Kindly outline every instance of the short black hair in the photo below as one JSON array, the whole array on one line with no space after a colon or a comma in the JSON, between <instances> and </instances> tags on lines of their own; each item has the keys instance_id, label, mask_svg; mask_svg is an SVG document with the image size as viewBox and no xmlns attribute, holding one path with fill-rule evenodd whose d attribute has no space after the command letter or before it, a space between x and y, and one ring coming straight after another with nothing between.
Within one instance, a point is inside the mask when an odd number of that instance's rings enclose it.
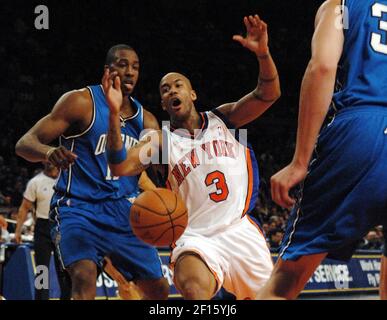
<instances>
[{"instance_id":1,"label":"short black hair","mask_svg":"<svg viewBox=\"0 0 387 320\"><path fill-rule=\"evenodd\" d=\"M115 45L108 50L105 61L105 65L109 65L115 61L116 57L115 55L116 51L121 50L126 50L135 51L131 46L124 44L118 44L116 45Z\"/></svg>"}]
</instances>

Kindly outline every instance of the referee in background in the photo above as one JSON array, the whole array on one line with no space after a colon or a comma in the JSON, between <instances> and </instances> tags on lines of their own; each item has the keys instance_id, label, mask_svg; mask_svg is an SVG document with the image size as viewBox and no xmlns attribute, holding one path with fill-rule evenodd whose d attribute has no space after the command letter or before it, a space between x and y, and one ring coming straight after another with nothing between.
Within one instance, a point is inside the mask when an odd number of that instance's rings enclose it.
<instances>
[{"instance_id":1,"label":"referee in background","mask_svg":"<svg viewBox=\"0 0 387 320\"><path fill-rule=\"evenodd\" d=\"M36 220L34 231L34 241L35 261L36 265L44 265L49 269L51 255L54 251L54 256L55 266L61 291L60 300L71 300L71 281L67 272L63 269L59 260L53 243L50 236L49 215L50 201L54 191L54 186L59 173L58 169L48 162L44 164L44 170L29 181L23 196L23 200L18 212L17 224L15 234L15 242L19 244L22 242L21 238L22 228L28 214L35 206ZM49 289L39 289L35 288L35 300L49 300Z\"/></svg>"}]
</instances>

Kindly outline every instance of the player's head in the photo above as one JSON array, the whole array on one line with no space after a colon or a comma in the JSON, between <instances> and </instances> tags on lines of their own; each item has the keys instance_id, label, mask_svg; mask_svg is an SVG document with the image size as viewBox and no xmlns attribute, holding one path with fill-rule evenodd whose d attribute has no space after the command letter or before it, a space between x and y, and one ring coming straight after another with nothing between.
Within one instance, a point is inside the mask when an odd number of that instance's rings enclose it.
<instances>
[{"instance_id":1,"label":"player's head","mask_svg":"<svg viewBox=\"0 0 387 320\"><path fill-rule=\"evenodd\" d=\"M179 73L172 72L165 75L161 80L159 90L160 88L161 102L162 108L169 113L170 117L175 119L182 120L186 119L190 116L191 112L195 111L194 101L196 101L197 97L196 92L192 88L190 80L185 76Z\"/></svg>"},{"instance_id":2,"label":"player's head","mask_svg":"<svg viewBox=\"0 0 387 320\"><path fill-rule=\"evenodd\" d=\"M125 96L132 94L138 79L139 75L140 62L137 54L133 48L125 44L119 44L110 48L107 53L105 63L105 68L109 68L111 72L114 71L118 72L121 82L121 90Z\"/></svg>"}]
</instances>

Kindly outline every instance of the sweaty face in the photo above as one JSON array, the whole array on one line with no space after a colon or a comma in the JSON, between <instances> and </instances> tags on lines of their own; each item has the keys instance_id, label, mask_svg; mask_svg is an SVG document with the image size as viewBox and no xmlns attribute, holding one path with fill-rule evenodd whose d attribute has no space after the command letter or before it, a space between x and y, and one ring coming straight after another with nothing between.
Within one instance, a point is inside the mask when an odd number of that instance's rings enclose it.
<instances>
[{"instance_id":1,"label":"sweaty face","mask_svg":"<svg viewBox=\"0 0 387 320\"><path fill-rule=\"evenodd\" d=\"M178 73L170 73L163 77L160 83L160 89L161 101L163 110L166 110L172 118L181 119L187 118L190 114L193 107L193 103L196 99L196 92L192 89L190 81L183 75Z\"/></svg>"},{"instance_id":2,"label":"sweaty face","mask_svg":"<svg viewBox=\"0 0 387 320\"><path fill-rule=\"evenodd\" d=\"M121 89L124 95L128 95L132 94L138 79L140 66L139 59L135 51L131 50L123 49L115 51L116 60L109 66L111 71L117 71L121 81Z\"/></svg>"}]
</instances>

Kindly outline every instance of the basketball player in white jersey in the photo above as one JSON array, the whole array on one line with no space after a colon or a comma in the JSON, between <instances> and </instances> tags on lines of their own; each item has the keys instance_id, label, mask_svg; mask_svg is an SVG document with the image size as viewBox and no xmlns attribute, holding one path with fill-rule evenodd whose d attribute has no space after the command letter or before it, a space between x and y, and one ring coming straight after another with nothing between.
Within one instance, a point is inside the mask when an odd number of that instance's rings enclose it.
<instances>
[{"instance_id":1,"label":"basketball player in white jersey","mask_svg":"<svg viewBox=\"0 0 387 320\"><path fill-rule=\"evenodd\" d=\"M107 71L104 76L103 83L110 110L110 126L108 138L109 159L113 159L109 164L114 175L136 175L150 165L143 162L143 154L148 155L148 151L157 152L162 144L167 145L168 159L168 173L167 186L181 195L187 205L189 216L188 225L183 235L174 244L171 259L171 266L174 272L175 285L185 299L210 299L223 287L240 299L253 299L258 291L269 278L272 268L272 260L263 235L258 226L249 218L248 213L254 206L258 190L258 180L257 167L252 151L236 139L229 129L243 126L257 118L273 104L280 95L280 88L277 70L269 52L268 44L267 25L257 15L243 18L248 33L245 38L238 36L232 38L257 55L260 69L258 84L255 90L243 97L238 102L225 104L208 112L199 114L195 107L196 94L187 78L179 73L170 73L164 76L160 83L160 91L163 109L169 113L171 122L170 128L152 132L145 136L139 144L126 152L121 143L119 121L120 89L119 78Z\"/></svg>"}]
</instances>

